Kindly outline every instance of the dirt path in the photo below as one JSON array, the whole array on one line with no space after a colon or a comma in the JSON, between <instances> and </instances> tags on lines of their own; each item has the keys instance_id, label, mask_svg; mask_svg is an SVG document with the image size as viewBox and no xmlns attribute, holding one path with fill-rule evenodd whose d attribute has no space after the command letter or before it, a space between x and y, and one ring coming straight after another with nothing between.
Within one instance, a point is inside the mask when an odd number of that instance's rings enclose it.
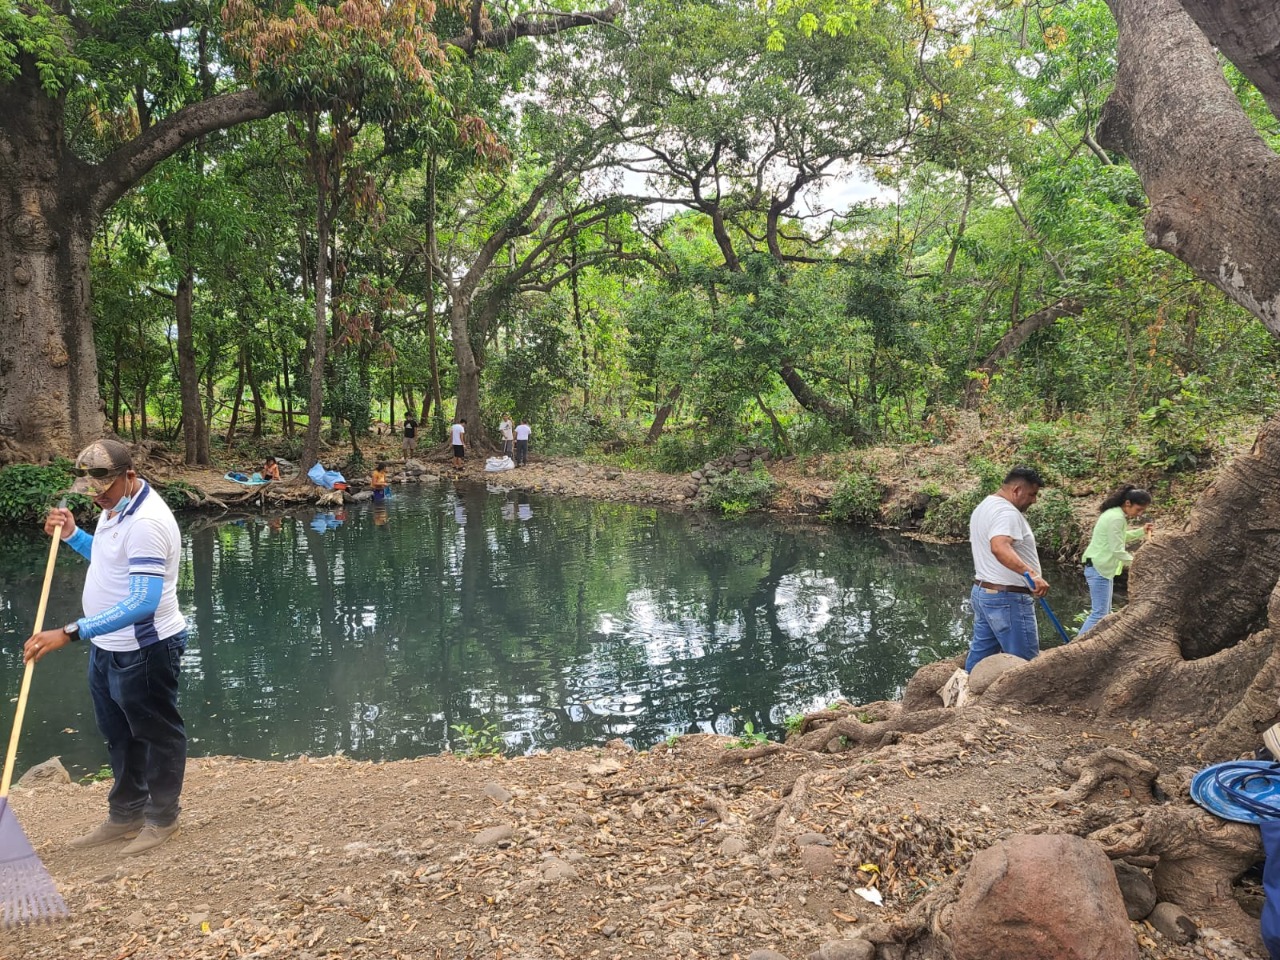
<instances>
[{"instance_id":1,"label":"dirt path","mask_svg":"<svg viewBox=\"0 0 1280 960\"><path fill-rule=\"evenodd\" d=\"M1050 804L1055 792L1071 783L1061 762L1113 743L1143 752L1171 774L1188 739L1184 730L1089 729L1070 717L967 710L963 737L954 743L919 735L864 757L781 751L754 757L726 737L690 736L637 753L619 742L602 749L480 761L448 756L375 764L335 758L272 762L207 757L190 761L181 832L166 847L126 861L110 847L73 852L66 841L93 826L105 812L106 785L53 784L13 791L12 806L74 914L69 921L0 935L0 956L9 960L278 957L479 958L531 960L562 958L741 958L766 947L798 960L873 923L895 919L980 849L1013 832L1089 832L1081 809ZM1144 958L1240 960L1248 955L1208 933L1189 947L1175 947L1140 922L1132 927ZM886 902L877 908L855 890L877 888ZM1118 817L1131 799L1108 797Z\"/></svg>"}]
</instances>

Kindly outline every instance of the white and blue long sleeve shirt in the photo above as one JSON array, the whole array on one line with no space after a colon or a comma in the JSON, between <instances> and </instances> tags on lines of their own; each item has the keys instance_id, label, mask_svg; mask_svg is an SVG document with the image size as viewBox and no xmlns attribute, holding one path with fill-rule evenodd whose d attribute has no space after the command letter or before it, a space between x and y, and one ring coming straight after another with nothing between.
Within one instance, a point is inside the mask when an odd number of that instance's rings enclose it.
<instances>
[{"instance_id":1,"label":"white and blue long sleeve shirt","mask_svg":"<svg viewBox=\"0 0 1280 960\"><path fill-rule=\"evenodd\" d=\"M65 543L91 561L81 597L85 616L79 620L80 635L104 650L129 651L175 636L186 629L186 622L179 610L176 593L181 543L180 532L170 509L144 480L124 512L109 517L104 511L92 536L80 529Z\"/></svg>"}]
</instances>

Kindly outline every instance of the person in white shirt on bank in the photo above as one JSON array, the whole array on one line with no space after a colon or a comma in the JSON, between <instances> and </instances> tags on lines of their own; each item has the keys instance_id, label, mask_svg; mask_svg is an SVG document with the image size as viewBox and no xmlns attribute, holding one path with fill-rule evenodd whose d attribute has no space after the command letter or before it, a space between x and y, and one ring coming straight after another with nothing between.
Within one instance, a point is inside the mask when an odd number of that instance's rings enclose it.
<instances>
[{"instance_id":1,"label":"person in white shirt on bank","mask_svg":"<svg viewBox=\"0 0 1280 960\"><path fill-rule=\"evenodd\" d=\"M516 467L527 466L528 447L531 434L531 429L527 422L527 418L523 418L515 430L515 457Z\"/></svg>"},{"instance_id":2,"label":"person in white shirt on bank","mask_svg":"<svg viewBox=\"0 0 1280 960\"><path fill-rule=\"evenodd\" d=\"M974 616L974 629L964 670L969 671L986 657L1002 652L1030 660L1039 654L1039 639L1033 598L1046 595L1050 586L1043 577L1034 534L1024 514L1035 502L1044 483L1038 471L1021 465L1010 470L998 492L985 498L970 517L970 540L975 572L970 598ZM1028 585L1024 573L1031 576L1034 587Z\"/></svg>"},{"instance_id":3,"label":"person in white shirt on bank","mask_svg":"<svg viewBox=\"0 0 1280 960\"><path fill-rule=\"evenodd\" d=\"M465 429L466 419L463 418L454 422L451 428L451 440L453 451L453 458L452 463L455 468L461 468L465 457Z\"/></svg>"},{"instance_id":4,"label":"person in white shirt on bank","mask_svg":"<svg viewBox=\"0 0 1280 960\"><path fill-rule=\"evenodd\" d=\"M24 660L33 661L76 640L89 639L89 685L97 724L107 744L114 781L108 797L109 818L86 835L71 841L73 847L88 848L128 839L120 854L130 857L163 844L177 832L187 753L185 726L178 708L180 661L187 642L187 624L178 607L176 591L181 541L177 523L161 496L134 472L131 450L119 440L103 439L90 444L77 458L75 492L87 493L102 511L93 535L77 527L73 514L65 508L51 509L44 526L49 536L60 528L62 542L90 561L82 593L84 616L66 626L32 635L24 645Z\"/></svg>"},{"instance_id":5,"label":"person in white shirt on bank","mask_svg":"<svg viewBox=\"0 0 1280 960\"><path fill-rule=\"evenodd\" d=\"M513 454L514 446L514 428L512 418L510 414L504 414L500 424L500 432L503 443L503 456L510 458Z\"/></svg>"}]
</instances>

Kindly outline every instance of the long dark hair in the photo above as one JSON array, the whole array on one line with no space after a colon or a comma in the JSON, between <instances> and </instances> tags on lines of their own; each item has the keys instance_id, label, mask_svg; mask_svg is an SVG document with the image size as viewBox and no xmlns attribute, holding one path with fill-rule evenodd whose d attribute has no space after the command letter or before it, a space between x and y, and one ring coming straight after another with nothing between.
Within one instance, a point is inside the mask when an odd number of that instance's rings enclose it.
<instances>
[{"instance_id":1,"label":"long dark hair","mask_svg":"<svg viewBox=\"0 0 1280 960\"><path fill-rule=\"evenodd\" d=\"M1132 485L1126 485L1111 494L1103 500L1099 508L1100 513L1116 507L1122 506L1126 501L1136 505L1149 506L1153 500L1150 493L1144 489L1138 488Z\"/></svg>"}]
</instances>

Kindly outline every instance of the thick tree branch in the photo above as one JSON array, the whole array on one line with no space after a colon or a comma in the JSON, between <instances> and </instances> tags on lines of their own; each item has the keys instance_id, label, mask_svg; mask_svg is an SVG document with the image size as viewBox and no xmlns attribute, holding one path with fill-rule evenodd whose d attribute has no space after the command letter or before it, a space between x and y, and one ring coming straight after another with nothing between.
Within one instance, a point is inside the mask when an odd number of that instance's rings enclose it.
<instances>
[{"instance_id":1,"label":"thick tree branch","mask_svg":"<svg viewBox=\"0 0 1280 960\"><path fill-rule=\"evenodd\" d=\"M248 121L268 117L287 108L285 101L268 99L253 89L223 95L188 106L159 122L116 150L94 169L89 192L92 214L95 220L157 164L201 136Z\"/></svg>"},{"instance_id":2,"label":"thick tree branch","mask_svg":"<svg viewBox=\"0 0 1280 960\"><path fill-rule=\"evenodd\" d=\"M1273 0L1180 0L1181 5L1205 35L1262 93L1272 113L1280 119L1280 6Z\"/></svg>"},{"instance_id":3,"label":"thick tree branch","mask_svg":"<svg viewBox=\"0 0 1280 960\"><path fill-rule=\"evenodd\" d=\"M1226 81L1213 48L1176 0L1107 0L1119 25L1118 68L1115 91L1106 103L1099 128L1099 143L1125 153L1138 173L1152 208L1146 219L1146 242L1173 254L1264 323L1271 332L1280 338L1280 237L1274 213L1280 206L1280 158L1261 140Z\"/></svg>"},{"instance_id":4,"label":"thick tree branch","mask_svg":"<svg viewBox=\"0 0 1280 960\"><path fill-rule=\"evenodd\" d=\"M464 34L444 41L444 45L455 47L470 55L481 49L500 49L523 37L549 36L579 27L611 23L624 8L623 0L615 0L608 7L595 11L587 11L579 13L558 13L535 19L529 14L519 15L509 25L480 33L475 26L469 27Z\"/></svg>"},{"instance_id":5,"label":"thick tree branch","mask_svg":"<svg viewBox=\"0 0 1280 960\"><path fill-rule=\"evenodd\" d=\"M1064 298L1025 317L1011 328L1000 340L996 346L975 369L974 373L983 374L982 378L970 379L965 392L965 407L970 409L977 398L980 384L990 377L1001 361L1018 349L1033 333L1050 326L1059 319L1069 316L1079 316L1083 310L1083 304L1075 299Z\"/></svg>"}]
</instances>

